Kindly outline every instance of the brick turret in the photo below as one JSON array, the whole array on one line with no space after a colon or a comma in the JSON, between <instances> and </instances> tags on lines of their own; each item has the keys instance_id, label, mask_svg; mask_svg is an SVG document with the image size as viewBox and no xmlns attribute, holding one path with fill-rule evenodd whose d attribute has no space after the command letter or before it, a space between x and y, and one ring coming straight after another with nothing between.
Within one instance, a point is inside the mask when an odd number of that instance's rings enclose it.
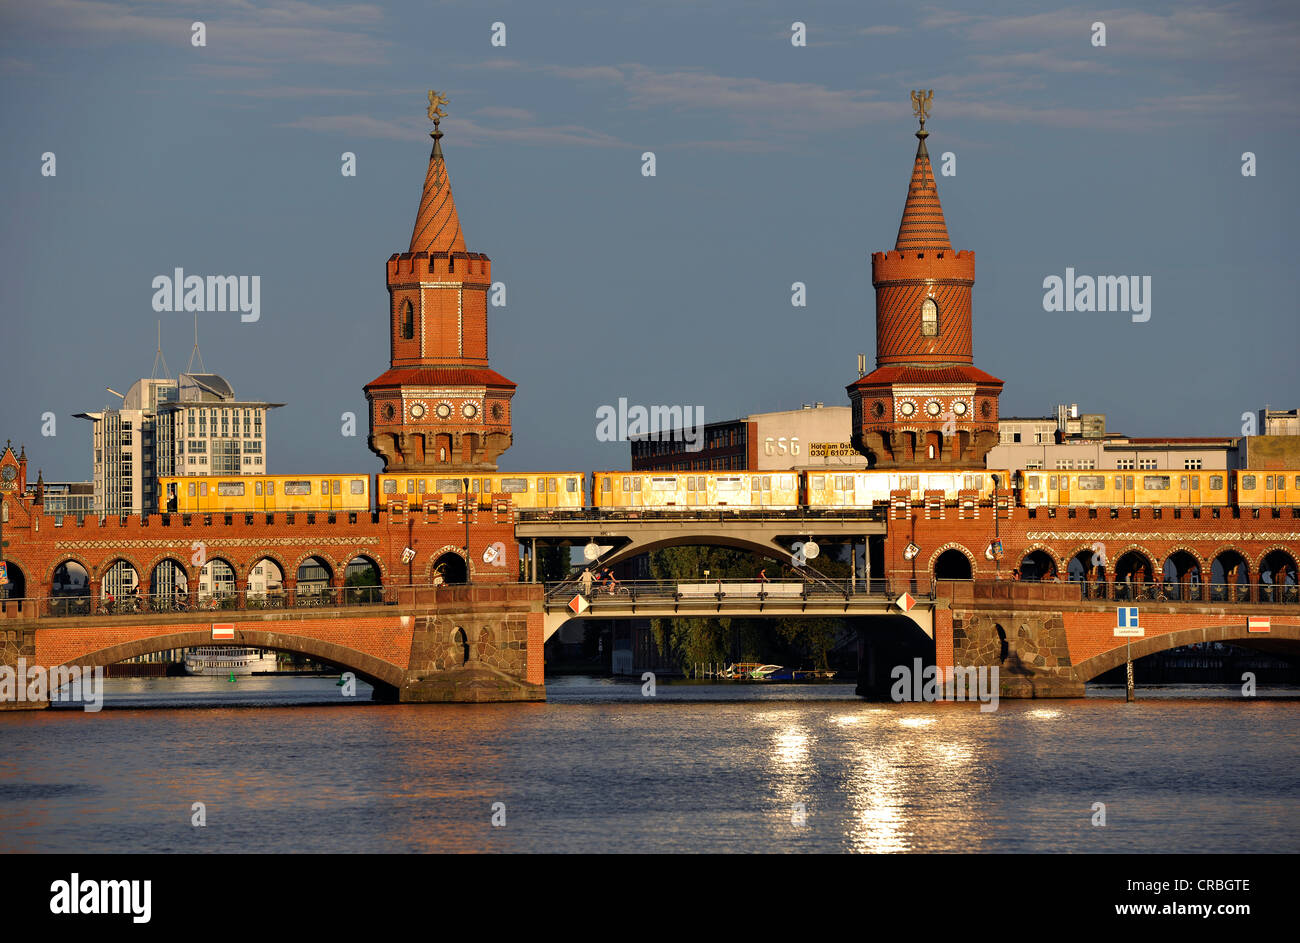
<instances>
[{"instance_id":1,"label":"brick turret","mask_svg":"<svg viewBox=\"0 0 1300 943\"><path fill-rule=\"evenodd\" d=\"M408 252L392 255L387 262L387 284L389 295L390 369L364 387L369 405L370 448L384 460L386 472L433 471L447 475L496 470L496 460L512 442L510 402L517 386L489 368L487 336L488 296L492 286L490 258L481 253L467 251L441 148L438 118L430 110L435 122L432 151Z\"/></svg>"},{"instance_id":2,"label":"brick turret","mask_svg":"<svg viewBox=\"0 0 1300 943\"><path fill-rule=\"evenodd\" d=\"M894 251L872 254L872 279L876 294L877 369L846 388L853 408L853 445L879 467L978 466L997 441L998 402L1002 381L972 366L972 291L975 275L974 252L952 249L926 145L923 110L914 165Z\"/></svg>"}]
</instances>

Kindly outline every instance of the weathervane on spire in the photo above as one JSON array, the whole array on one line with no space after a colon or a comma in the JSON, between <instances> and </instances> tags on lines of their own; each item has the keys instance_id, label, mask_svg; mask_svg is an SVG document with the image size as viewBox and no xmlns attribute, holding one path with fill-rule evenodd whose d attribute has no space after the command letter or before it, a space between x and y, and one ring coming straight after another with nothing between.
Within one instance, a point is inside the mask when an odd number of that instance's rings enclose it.
<instances>
[{"instance_id":1,"label":"weathervane on spire","mask_svg":"<svg viewBox=\"0 0 1300 943\"><path fill-rule=\"evenodd\" d=\"M434 122L436 131L441 117L446 117L446 112L440 109L442 105L449 103L449 100L444 97L439 93L433 90L429 90L428 95L429 101L428 118Z\"/></svg>"},{"instance_id":2,"label":"weathervane on spire","mask_svg":"<svg viewBox=\"0 0 1300 943\"><path fill-rule=\"evenodd\" d=\"M929 114L933 97L933 90L914 90L910 93L914 116L919 118L921 131L924 132L925 122Z\"/></svg>"}]
</instances>

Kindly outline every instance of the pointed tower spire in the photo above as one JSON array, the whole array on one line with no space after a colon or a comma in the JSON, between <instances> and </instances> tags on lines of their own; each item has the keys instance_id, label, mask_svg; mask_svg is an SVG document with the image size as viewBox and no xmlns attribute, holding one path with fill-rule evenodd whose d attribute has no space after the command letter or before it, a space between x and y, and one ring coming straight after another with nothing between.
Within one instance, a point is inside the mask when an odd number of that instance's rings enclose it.
<instances>
[{"instance_id":1,"label":"pointed tower spire","mask_svg":"<svg viewBox=\"0 0 1300 943\"><path fill-rule=\"evenodd\" d=\"M434 129L430 134L434 141L419 208L409 249L409 253L428 252L466 252L466 247L449 181L440 143L443 134L439 128L440 118L446 115L440 108L449 101L435 91L430 90L428 116L434 123Z\"/></svg>"},{"instance_id":2,"label":"pointed tower spire","mask_svg":"<svg viewBox=\"0 0 1300 943\"><path fill-rule=\"evenodd\" d=\"M920 128L916 133L918 145L907 197L896 241L895 251L952 250L926 145L929 132L925 130L925 123L933 94L931 90L927 92L912 92L913 109L920 122Z\"/></svg>"}]
</instances>

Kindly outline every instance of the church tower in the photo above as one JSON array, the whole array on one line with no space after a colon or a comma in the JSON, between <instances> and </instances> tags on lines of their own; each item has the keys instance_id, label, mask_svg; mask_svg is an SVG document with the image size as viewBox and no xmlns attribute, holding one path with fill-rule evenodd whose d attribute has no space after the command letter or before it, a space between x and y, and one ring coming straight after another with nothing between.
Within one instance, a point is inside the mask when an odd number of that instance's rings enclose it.
<instances>
[{"instance_id":1,"label":"church tower","mask_svg":"<svg viewBox=\"0 0 1300 943\"><path fill-rule=\"evenodd\" d=\"M430 91L429 118L434 121L433 145L409 251L391 256L386 265L389 298L390 369L364 387L369 406L369 447L384 460L384 472L420 471L456 474L497 470L497 459L512 443L510 403L517 385L489 368L487 334L488 297L492 286L490 259L485 254L467 251L442 152L439 125L446 99Z\"/></svg>"},{"instance_id":2,"label":"church tower","mask_svg":"<svg viewBox=\"0 0 1300 943\"><path fill-rule=\"evenodd\" d=\"M987 451L997 444L998 402L1003 382L973 366L972 339L972 291L975 275L974 252L952 250L926 145L925 123L933 93L912 92L913 108L920 121L914 166L894 250L872 254L872 282L876 292L876 369L847 387L852 407L853 445L878 468L982 467Z\"/></svg>"}]
</instances>

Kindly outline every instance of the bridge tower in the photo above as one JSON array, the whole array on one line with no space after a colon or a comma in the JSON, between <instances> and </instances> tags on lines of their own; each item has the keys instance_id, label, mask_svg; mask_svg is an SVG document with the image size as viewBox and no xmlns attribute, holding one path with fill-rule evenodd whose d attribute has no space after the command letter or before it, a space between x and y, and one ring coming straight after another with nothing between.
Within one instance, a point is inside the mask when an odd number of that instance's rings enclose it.
<instances>
[{"instance_id":1,"label":"bridge tower","mask_svg":"<svg viewBox=\"0 0 1300 943\"><path fill-rule=\"evenodd\" d=\"M973 251L952 249L927 149L925 125L932 93L912 92L914 111L920 121L918 144L908 192L894 250L872 254L872 280L876 293L877 368L846 388L852 405L852 444L878 468L926 468L982 466L988 450L997 444L998 400L1004 382L972 365L972 291L976 269Z\"/></svg>"},{"instance_id":2,"label":"bridge tower","mask_svg":"<svg viewBox=\"0 0 1300 943\"><path fill-rule=\"evenodd\" d=\"M445 99L431 91L429 117L434 121L433 146L408 252L392 255L387 262L387 286L389 295L390 369L364 387L369 406L369 447L384 460L385 472L432 471L449 475L496 470L498 458L512 443L511 400L517 385L488 367L487 312L492 283L490 258L481 253L467 251L442 151L439 124Z\"/></svg>"}]
</instances>

